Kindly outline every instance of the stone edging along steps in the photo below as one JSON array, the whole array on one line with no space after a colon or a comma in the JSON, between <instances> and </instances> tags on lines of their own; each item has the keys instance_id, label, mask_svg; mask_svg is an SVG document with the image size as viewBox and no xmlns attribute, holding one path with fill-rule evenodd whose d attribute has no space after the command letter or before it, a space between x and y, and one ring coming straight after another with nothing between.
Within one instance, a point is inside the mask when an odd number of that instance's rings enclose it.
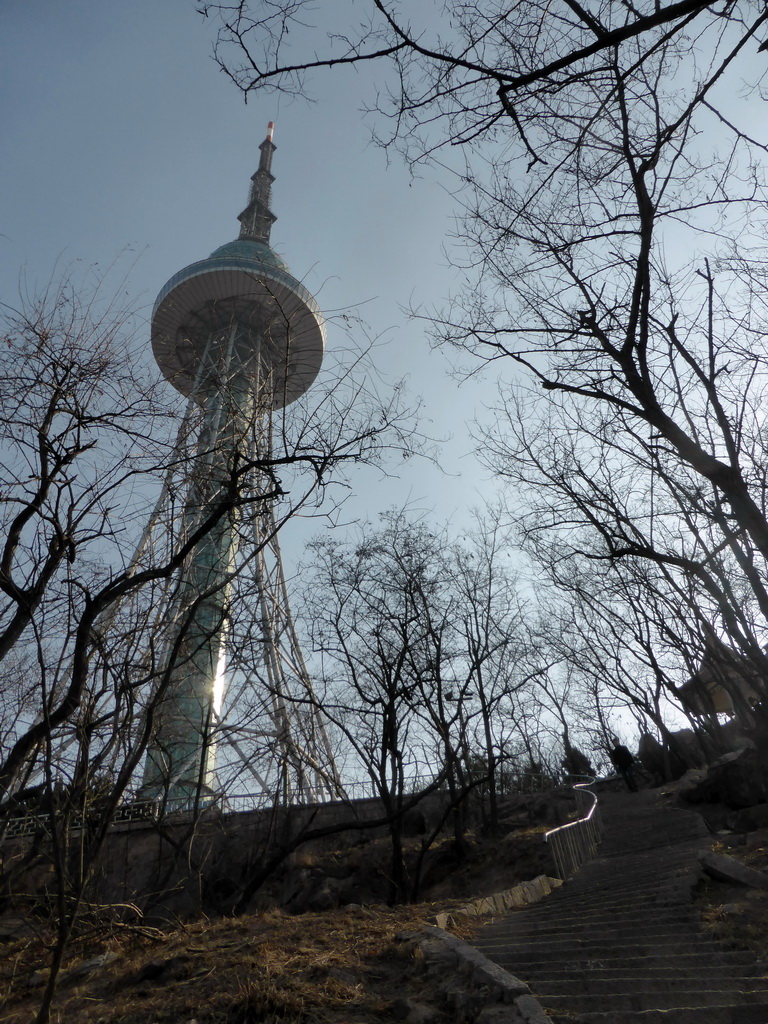
<instances>
[{"instance_id":1,"label":"stone edging along steps","mask_svg":"<svg viewBox=\"0 0 768 1024\"><path fill-rule=\"evenodd\" d=\"M402 934L400 939L409 943L414 954L428 972L438 974L445 982L442 987L445 1000L452 1008L451 1020L455 1022L471 1022L475 1024L553 1024L527 984L490 960L480 951L438 927L426 927L418 932Z\"/></svg>"},{"instance_id":2,"label":"stone edging along steps","mask_svg":"<svg viewBox=\"0 0 768 1024\"><path fill-rule=\"evenodd\" d=\"M563 884L562 879L541 875L532 880L523 882L513 887L487 897L482 897L459 909L437 914L434 920L437 927L443 929L457 916L471 917L492 914L503 914L510 910L535 903Z\"/></svg>"},{"instance_id":3,"label":"stone edging along steps","mask_svg":"<svg viewBox=\"0 0 768 1024\"><path fill-rule=\"evenodd\" d=\"M400 940L406 942L428 972L439 975L445 982L442 986L445 1000L452 1007L452 1021L476 1024L552 1024L541 1006L532 994L528 985L493 962L477 949L444 930L456 916L470 917L499 914L537 902L563 884L562 880L543 875L488 897L480 898L458 909L438 914L432 927L428 926L417 932L407 932L400 935Z\"/></svg>"},{"instance_id":4,"label":"stone edging along steps","mask_svg":"<svg viewBox=\"0 0 768 1024\"><path fill-rule=\"evenodd\" d=\"M635 794L610 794L600 799L605 834L596 858L544 901L507 914L480 929L473 944L496 964L524 980L545 1009L541 1021L551 1020L555 1024L768 1024L768 979L751 954L733 952L702 932L692 902L692 891L701 876L697 854L711 842L705 825L698 813L659 806L652 790ZM510 1015L488 1019L511 1022L527 1018Z\"/></svg>"}]
</instances>

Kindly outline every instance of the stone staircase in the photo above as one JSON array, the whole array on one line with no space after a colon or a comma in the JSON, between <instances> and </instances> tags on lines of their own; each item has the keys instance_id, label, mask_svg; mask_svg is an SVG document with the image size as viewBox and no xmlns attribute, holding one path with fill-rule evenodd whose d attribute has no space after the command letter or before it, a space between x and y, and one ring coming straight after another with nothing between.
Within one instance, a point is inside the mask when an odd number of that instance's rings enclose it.
<instances>
[{"instance_id":1,"label":"stone staircase","mask_svg":"<svg viewBox=\"0 0 768 1024\"><path fill-rule=\"evenodd\" d=\"M481 929L473 943L488 957L527 983L555 1024L768 1024L768 977L752 955L730 950L702 933L690 894L700 875L696 852L711 845L707 828L698 813L658 806L653 790L635 794L608 794L600 798L604 830L597 858L541 903L513 912Z\"/></svg>"}]
</instances>

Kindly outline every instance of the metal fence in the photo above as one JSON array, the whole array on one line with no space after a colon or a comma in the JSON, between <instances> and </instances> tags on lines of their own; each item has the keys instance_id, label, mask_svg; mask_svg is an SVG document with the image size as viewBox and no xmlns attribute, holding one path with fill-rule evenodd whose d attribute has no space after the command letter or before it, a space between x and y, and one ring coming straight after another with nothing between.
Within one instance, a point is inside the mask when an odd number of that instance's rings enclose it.
<instances>
[{"instance_id":1,"label":"metal fence","mask_svg":"<svg viewBox=\"0 0 768 1024\"><path fill-rule=\"evenodd\" d=\"M115 810L112 825L123 825L185 819L194 812L214 808L225 814L234 814L266 810L277 804L274 795L264 791L256 792L208 794L197 802L191 797L170 798L166 800L128 799ZM339 790L328 786L307 786L293 791L284 803L291 806L312 806L336 802L347 803L380 798L379 786L371 779L344 784ZM495 773L496 792L501 796L516 794L529 794L550 789L561 783L551 775L519 772L500 768ZM23 838L47 831L47 816L38 812L11 818L5 822L2 832L5 838ZM402 792L407 795L419 793L434 787L435 793L448 788L447 780L435 787L438 776L420 773L407 777L402 784ZM482 795L489 782L487 774L481 770L465 775L465 782L474 780L476 792ZM74 829L82 827L83 823L79 817L71 823Z\"/></svg>"},{"instance_id":2,"label":"metal fence","mask_svg":"<svg viewBox=\"0 0 768 1024\"><path fill-rule=\"evenodd\" d=\"M582 865L594 857L602 832L602 826L597 795L588 788L597 780L593 779L573 786L576 795L578 819L545 833L545 840L550 846L558 875L563 879L570 877Z\"/></svg>"},{"instance_id":3,"label":"metal fence","mask_svg":"<svg viewBox=\"0 0 768 1024\"><path fill-rule=\"evenodd\" d=\"M333 802L349 802L381 798L379 783L369 779L344 784L338 791L327 787L309 787L293 793L287 802L295 806L318 804ZM554 788L560 783L548 774L517 773L510 771L497 771L495 778L497 795L529 794ZM274 805L271 795L261 792L227 794L220 797L220 806L224 812L236 813L262 809ZM403 780L401 792L405 795L417 794L431 788L438 793L448 789L447 779L436 787L437 775L415 774ZM490 781L487 772L465 772L464 779L465 784L474 782L477 789L481 791Z\"/></svg>"}]
</instances>

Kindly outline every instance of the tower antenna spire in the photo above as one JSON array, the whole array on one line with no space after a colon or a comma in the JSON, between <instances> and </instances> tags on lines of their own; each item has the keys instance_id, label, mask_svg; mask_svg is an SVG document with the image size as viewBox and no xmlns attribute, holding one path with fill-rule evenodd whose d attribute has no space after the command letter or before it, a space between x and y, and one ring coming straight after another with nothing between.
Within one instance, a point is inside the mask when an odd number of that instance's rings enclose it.
<instances>
[{"instance_id":1,"label":"tower antenna spire","mask_svg":"<svg viewBox=\"0 0 768 1024\"><path fill-rule=\"evenodd\" d=\"M241 224L240 239L252 240L269 244L271 227L277 218L271 211L271 186L275 179L271 172L272 157L276 147L273 142L274 122L270 121L267 128L267 135L259 147L260 157L258 169L252 176L248 205L238 218Z\"/></svg>"}]
</instances>

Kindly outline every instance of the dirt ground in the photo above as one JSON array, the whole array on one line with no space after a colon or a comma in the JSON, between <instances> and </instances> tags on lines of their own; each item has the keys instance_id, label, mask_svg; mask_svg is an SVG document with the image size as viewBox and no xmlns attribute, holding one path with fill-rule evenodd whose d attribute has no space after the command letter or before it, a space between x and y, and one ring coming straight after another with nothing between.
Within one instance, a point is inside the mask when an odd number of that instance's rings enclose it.
<instances>
[{"instance_id":1,"label":"dirt ground","mask_svg":"<svg viewBox=\"0 0 768 1024\"><path fill-rule=\"evenodd\" d=\"M395 1019L390 1009L395 1000L411 998L434 1006L440 1000L397 936L433 922L438 912L459 908L473 898L494 893L551 870L542 837L543 826L526 827L493 842L469 839L469 854L458 867L449 841L434 849L426 881L426 901L396 908L368 901L363 891L359 902L339 909L293 915L276 909L230 918L198 921L173 928L111 931L99 936L87 931L73 946L61 975L51 1021L90 1024L258 1024L311 1022L315 1024L378 1024ZM37 1012L46 977L43 938L26 922L20 930L28 934L4 943L0 963L0 1024L29 1024ZM337 873L344 857L350 858L349 870L357 870L361 850L328 852L307 858L316 874ZM367 844L364 855L372 878L387 864L389 853L386 839ZM471 926L460 919L452 930L461 937L471 936ZM13 934L13 923L0 924L0 938Z\"/></svg>"},{"instance_id":2,"label":"dirt ground","mask_svg":"<svg viewBox=\"0 0 768 1024\"><path fill-rule=\"evenodd\" d=\"M84 977L68 979L65 969L51 1020L95 1024L182 1024L193 1019L200 1024L247 1024L304 1021L333 1024L367 1024L388 1019L387 1008L395 996L419 990L419 982L394 937L401 931L419 926L431 908L421 906L402 908L358 908L290 916L279 912L197 923L168 932L154 939L116 936L100 944L100 951L115 955L113 960ZM39 1004L41 978L34 974L39 952L31 945L18 945L4 965L2 984L12 988L0 1013L2 1022L30 1022ZM70 957L70 969L96 953L93 944Z\"/></svg>"}]
</instances>

